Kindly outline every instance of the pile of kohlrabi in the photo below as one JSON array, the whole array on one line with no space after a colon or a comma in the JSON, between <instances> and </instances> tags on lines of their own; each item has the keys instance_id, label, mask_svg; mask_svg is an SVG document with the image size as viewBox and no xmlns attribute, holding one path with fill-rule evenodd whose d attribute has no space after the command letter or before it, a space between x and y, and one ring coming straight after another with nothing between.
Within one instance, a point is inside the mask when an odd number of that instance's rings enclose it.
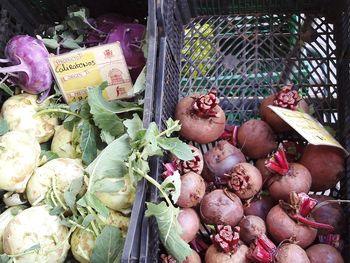
<instances>
[{"instance_id":1,"label":"pile of kohlrabi","mask_svg":"<svg viewBox=\"0 0 350 263\"><path fill-rule=\"evenodd\" d=\"M87 19L86 8L68 8L68 16L66 20L45 32L42 39L23 35L14 37L8 42L5 52L7 58L0 61L7 64L0 72L4 74L0 87L6 99L1 107L0 132L0 188L2 192L2 212L0 216L0 262L64 262L68 259L80 262L119 262L121 257L128 228L129 220L138 181L144 178L157 186L165 195L179 191L178 182L170 181L161 186L149 176L148 157L155 155L162 155L164 151L169 151L180 159L189 160L193 158L190 148L176 138L169 138L172 133L180 130L180 123L168 120L165 130L161 132L153 122L145 129L141 119L143 107L143 91L145 84L144 57L141 47L141 40L145 30L143 25L135 23L128 18L112 14L105 15L93 21ZM103 83L98 87L88 88L86 101L79 101L68 105L62 102L61 94L57 89L51 90L54 81L50 72L47 60L49 54L43 42L58 52L111 41L120 41L130 70L141 73L135 84L138 93L132 101L106 101L101 94L107 83ZM159 212L173 213L173 208L164 204L152 207ZM167 226L181 243L177 226L172 224Z\"/></svg>"}]
</instances>

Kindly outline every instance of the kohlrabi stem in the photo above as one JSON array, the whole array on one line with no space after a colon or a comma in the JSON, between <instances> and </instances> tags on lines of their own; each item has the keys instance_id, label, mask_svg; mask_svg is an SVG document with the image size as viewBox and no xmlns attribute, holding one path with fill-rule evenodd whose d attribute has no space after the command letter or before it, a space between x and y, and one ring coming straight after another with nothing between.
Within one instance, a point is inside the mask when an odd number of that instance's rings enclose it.
<instances>
[{"instance_id":1,"label":"kohlrabi stem","mask_svg":"<svg viewBox=\"0 0 350 263\"><path fill-rule=\"evenodd\" d=\"M40 244L38 244L39 246L38 248L32 249L25 252L20 253L16 254L11 254L7 255L8 257L13 258L14 258L22 256L33 253L40 250L41 248L40 249Z\"/></svg>"},{"instance_id":2,"label":"kohlrabi stem","mask_svg":"<svg viewBox=\"0 0 350 263\"><path fill-rule=\"evenodd\" d=\"M7 73L20 72L24 72L28 74L29 75L30 75L30 71L27 66L23 63L21 61L21 64L5 67L0 67L0 73Z\"/></svg>"},{"instance_id":3,"label":"kohlrabi stem","mask_svg":"<svg viewBox=\"0 0 350 263\"><path fill-rule=\"evenodd\" d=\"M52 95L47 97L41 102L43 103L52 99L57 95L55 94Z\"/></svg>"},{"instance_id":4,"label":"kohlrabi stem","mask_svg":"<svg viewBox=\"0 0 350 263\"><path fill-rule=\"evenodd\" d=\"M66 110L60 109L45 109L47 110L42 110L37 112L37 113L34 114L34 117L44 114L55 113L61 113L71 115L78 117L82 119L84 119L82 115Z\"/></svg>"},{"instance_id":5,"label":"kohlrabi stem","mask_svg":"<svg viewBox=\"0 0 350 263\"><path fill-rule=\"evenodd\" d=\"M94 234L95 234L94 231L86 227L84 227L81 225L72 220L69 220L67 221L75 227L91 233Z\"/></svg>"},{"instance_id":6,"label":"kohlrabi stem","mask_svg":"<svg viewBox=\"0 0 350 263\"><path fill-rule=\"evenodd\" d=\"M0 59L0 63L7 63L11 61L8 59Z\"/></svg>"},{"instance_id":7,"label":"kohlrabi stem","mask_svg":"<svg viewBox=\"0 0 350 263\"><path fill-rule=\"evenodd\" d=\"M99 231L97 227L93 221L91 222L91 226L96 237L98 236L100 232Z\"/></svg>"},{"instance_id":8,"label":"kohlrabi stem","mask_svg":"<svg viewBox=\"0 0 350 263\"><path fill-rule=\"evenodd\" d=\"M161 185L154 179L147 174L142 171L139 169L135 169L133 168L134 171L145 178L148 181L156 187L158 188L158 189L162 194L166 201L169 206L173 206L173 205L169 198L167 194L163 189Z\"/></svg>"},{"instance_id":9,"label":"kohlrabi stem","mask_svg":"<svg viewBox=\"0 0 350 263\"><path fill-rule=\"evenodd\" d=\"M106 33L96 28L92 25L91 25L87 19L84 19L84 21L90 28L94 30L100 34L106 35Z\"/></svg>"},{"instance_id":10,"label":"kohlrabi stem","mask_svg":"<svg viewBox=\"0 0 350 263\"><path fill-rule=\"evenodd\" d=\"M9 73L8 75L7 73L3 79L1 79L0 84L4 83L8 78L9 77Z\"/></svg>"},{"instance_id":11,"label":"kohlrabi stem","mask_svg":"<svg viewBox=\"0 0 350 263\"><path fill-rule=\"evenodd\" d=\"M178 127L179 126L178 122L175 122L173 126L169 127L165 130L159 133L156 137L157 138L159 138L165 135L166 135L166 133L170 130L172 130Z\"/></svg>"},{"instance_id":12,"label":"kohlrabi stem","mask_svg":"<svg viewBox=\"0 0 350 263\"><path fill-rule=\"evenodd\" d=\"M91 220L91 225L94 230L95 233L97 233L96 236L100 233L102 229L99 226L99 224L95 224L94 219L92 222ZM96 219L97 217L97 215L96 214L91 207L88 206L86 207L89 213L92 214Z\"/></svg>"},{"instance_id":13,"label":"kohlrabi stem","mask_svg":"<svg viewBox=\"0 0 350 263\"><path fill-rule=\"evenodd\" d=\"M52 189L55 197L59 203L65 211L69 209L68 208L64 203L59 196L57 192L56 184L56 180L53 176L52 181Z\"/></svg>"},{"instance_id":14,"label":"kohlrabi stem","mask_svg":"<svg viewBox=\"0 0 350 263\"><path fill-rule=\"evenodd\" d=\"M334 231L334 227L328 224L319 223L308 219L300 215L294 214L296 215L291 215L292 218L297 221L313 228L318 229L322 229L332 231Z\"/></svg>"},{"instance_id":15,"label":"kohlrabi stem","mask_svg":"<svg viewBox=\"0 0 350 263\"><path fill-rule=\"evenodd\" d=\"M51 196L51 200L56 208L57 206L58 208L58 205L55 199L55 196L52 190L51 189L50 198Z\"/></svg>"},{"instance_id":16,"label":"kohlrabi stem","mask_svg":"<svg viewBox=\"0 0 350 263\"><path fill-rule=\"evenodd\" d=\"M66 238L61 242L53 248L48 250L44 250L46 253L47 254L48 254L54 251L58 251L56 250L60 248L67 242L68 242L68 240L73 232L74 232L76 228L74 225L69 231ZM44 246L43 250L44 248L45 248Z\"/></svg>"}]
</instances>

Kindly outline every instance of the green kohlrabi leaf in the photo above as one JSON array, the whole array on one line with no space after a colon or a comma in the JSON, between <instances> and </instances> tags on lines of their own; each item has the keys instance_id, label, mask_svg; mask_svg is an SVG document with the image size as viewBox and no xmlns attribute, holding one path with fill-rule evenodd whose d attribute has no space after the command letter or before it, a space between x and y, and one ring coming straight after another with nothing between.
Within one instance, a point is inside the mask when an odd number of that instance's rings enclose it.
<instances>
[{"instance_id":1,"label":"green kohlrabi leaf","mask_svg":"<svg viewBox=\"0 0 350 263\"><path fill-rule=\"evenodd\" d=\"M51 151L41 150L40 159L40 161L39 166L40 166L54 159L59 158L59 155L58 157L57 153Z\"/></svg>"},{"instance_id":2,"label":"green kohlrabi leaf","mask_svg":"<svg viewBox=\"0 0 350 263\"><path fill-rule=\"evenodd\" d=\"M135 82L133 86L133 89L130 90L128 94L130 95L139 94L145 90L146 84L146 66L145 66L140 73Z\"/></svg>"},{"instance_id":3,"label":"green kohlrabi leaf","mask_svg":"<svg viewBox=\"0 0 350 263\"><path fill-rule=\"evenodd\" d=\"M64 198L65 202L71 210L72 209L73 209L74 206L76 201L76 198L72 192L68 191L64 192Z\"/></svg>"},{"instance_id":4,"label":"green kohlrabi leaf","mask_svg":"<svg viewBox=\"0 0 350 263\"><path fill-rule=\"evenodd\" d=\"M9 256L5 254L1 254L0 257L0 263L13 263L13 259L9 257Z\"/></svg>"},{"instance_id":5,"label":"green kohlrabi leaf","mask_svg":"<svg viewBox=\"0 0 350 263\"><path fill-rule=\"evenodd\" d=\"M81 129L80 143L80 147L82 155L82 159L85 165L86 164L87 165L91 163L96 158L97 154L97 145L96 143L97 129L86 120L83 120L81 124L80 126L79 124L79 129Z\"/></svg>"},{"instance_id":6,"label":"green kohlrabi leaf","mask_svg":"<svg viewBox=\"0 0 350 263\"><path fill-rule=\"evenodd\" d=\"M82 101L80 105L82 106L79 109L79 114L85 119L91 119L91 115L90 111L91 111L89 103L86 101Z\"/></svg>"},{"instance_id":7,"label":"green kohlrabi leaf","mask_svg":"<svg viewBox=\"0 0 350 263\"><path fill-rule=\"evenodd\" d=\"M102 141L108 144L112 143L115 139L115 136L112 135L108 132L104 130L101 130L100 136Z\"/></svg>"},{"instance_id":8,"label":"green kohlrabi leaf","mask_svg":"<svg viewBox=\"0 0 350 263\"><path fill-rule=\"evenodd\" d=\"M116 114L129 112L132 111L142 111L142 108L137 105L136 103L116 100L118 101L107 101L103 96L101 87L96 87L98 88L88 88L88 100L90 107L94 106L97 109L112 113L116 113Z\"/></svg>"},{"instance_id":9,"label":"green kohlrabi leaf","mask_svg":"<svg viewBox=\"0 0 350 263\"><path fill-rule=\"evenodd\" d=\"M73 193L75 195L77 195L81 190L83 183L83 178L78 178L74 179L71 183L70 188L69 186L69 191Z\"/></svg>"},{"instance_id":10,"label":"green kohlrabi leaf","mask_svg":"<svg viewBox=\"0 0 350 263\"><path fill-rule=\"evenodd\" d=\"M46 47L50 48L51 49L55 49L59 47L59 45L58 41L54 39L44 38L42 40Z\"/></svg>"},{"instance_id":11,"label":"green kohlrabi leaf","mask_svg":"<svg viewBox=\"0 0 350 263\"><path fill-rule=\"evenodd\" d=\"M14 95L14 91L12 90L11 89L7 84L3 82L4 83L0 83L0 90L4 91L7 95L12 96Z\"/></svg>"},{"instance_id":12,"label":"green kohlrabi leaf","mask_svg":"<svg viewBox=\"0 0 350 263\"><path fill-rule=\"evenodd\" d=\"M179 120L174 121L173 119L169 118L166 122L166 136L169 137L173 132L180 131L181 129L181 125L179 124Z\"/></svg>"},{"instance_id":13,"label":"green kohlrabi leaf","mask_svg":"<svg viewBox=\"0 0 350 263\"><path fill-rule=\"evenodd\" d=\"M69 115L63 122L63 124L64 128L70 131L72 131L75 124L79 122L81 119L78 117L73 115Z\"/></svg>"},{"instance_id":14,"label":"green kohlrabi leaf","mask_svg":"<svg viewBox=\"0 0 350 263\"><path fill-rule=\"evenodd\" d=\"M88 24L89 11L87 8L83 7L79 7L75 5L72 5L67 8L68 19L66 21L70 28L75 31L87 28L88 26L90 27L89 22Z\"/></svg>"},{"instance_id":15,"label":"green kohlrabi leaf","mask_svg":"<svg viewBox=\"0 0 350 263\"><path fill-rule=\"evenodd\" d=\"M180 195L181 189L181 182L180 175L178 171L175 171L173 175L172 176L168 176L162 183L161 186L164 191L169 195L171 195L173 202L176 203Z\"/></svg>"},{"instance_id":16,"label":"green kohlrabi leaf","mask_svg":"<svg viewBox=\"0 0 350 263\"><path fill-rule=\"evenodd\" d=\"M55 207L51 210L50 210L49 214L53 216L58 216L60 215L65 211L63 207L57 207L59 206Z\"/></svg>"},{"instance_id":17,"label":"green kohlrabi leaf","mask_svg":"<svg viewBox=\"0 0 350 263\"><path fill-rule=\"evenodd\" d=\"M96 110L96 112L94 107L90 108L92 109L91 113L92 113L95 124L102 130L107 132L111 135L115 137L118 137L124 133L124 126L121 119L115 114L114 113L106 112L98 110Z\"/></svg>"},{"instance_id":18,"label":"green kohlrabi leaf","mask_svg":"<svg viewBox=\"0 0 350 263\"><path fill-rule=\"evenodd\" d=\"M64 200L67 205L68 205L70 209L74 209L75 203L76 205L76 200L77 196L81 190L83 185L83 178L75 178L71 183L68 190L64 192Z\"/></svg>"},{"instance_id":19,"label":"green kohlrabi leaf","mask_svg":"<svg viewBox=\"0 0 350 263\"><path fill-rule=\"evenodd\" d=\"M192 249L190 247L180 236L182 231L177 219L180 209L172 206L168 207L164 201L158 204L147 203L147 209L145 215L148 216L155 216L158 226L160 235L160 239L162 243L166 249L178 262L182 262L192 253Z\"/></svg>"},{"instance_id":20,"label":"green kohlrabi leaf","mask_svg":"<svg viewBox=\"0 0 350 263\"><path fill-rule=\"evenodd\" d=\"M76 5L72 5L67 7L67 13L69 18L77 17L81 19L82 20L87 20L85 19L89 18L89 11L88 9L84 7L80 7Z\"/></svg>"},{"instance_id":21,"label":"green kohlrabi leaf","mask_svg":"<svg viewBox=\"0 0 350 263\"><path fill-rule=\"evenodd\" d=\"M91 263L110 263L119 262L121 257L124 245L124 240L121 231L117 227L110 225L106 225L103 229L100 235L97 236L91 257Z\"/></svg>"},{"instance_id":22,"label":"green kohlrabi leaf","mask_svg":"<svg viewBox=\"0 0 350 263\"><path fill-rule=\"evenodd\" d=\"M96 218L91 214L89 214L83 219L82 226L86 228L87 226L88 228L89 224Z\"/></svg>"},{"instance_id":23,"label":"green kohlrabi leaf","mask_svg":"<svg viewBox=\"0 0 350 263\"><path fill-rule=\"evenodd\" d=\"M162 138L158 138L158 142L161 148L162 148L169 151L177 157L182 160L192 160L193 158L193 154L190 147L179 139L177 138L168 138L164 137Z\"/></svg>"},{"instance_id":24,"label":"green kohlrabi leaf","mask_svg":"<svg viewBox=\"0 0 350 263\"><path fill-rule=\"evenodd\" d=\"M144 139L148 145L145 147L150 154L148 155L151 156L153 155L152 152L155 153L159 153L160 149L157 142L157 138L160 133L158 128L156 124L153 122L151 123L150 123L148 128L147 129L145 134Z\"/></svg>"},{"instance_id":25,"label":"green kohlrabi leaf","mask_svg":"<svg viewBox=\"0 0 350 263\"><path fill-rule=\"evenodd\" d=\"M105 148L90 165L86 168L86 172L90 175L89 184L89 189L91 189L95 181L99 180L103 178L114 178L124 176L127 172L125 165L123 161L127 161L130 150L129 137L125 134L114 141Z\"/></svg>"},{"instance_id":26,"label":"green kohlrabi leaf","mask_svg":"<svg viewBox=\"0 0 350 263\"><path fill-rule=\"evenodd\" d=\"M36 244L32 246L25 250L24 253L26 253L39 250L41 248L40 244Z\"/></svg>"},{"instance_id":27,"label":"green kohlrabi leaf","mask_svg":"<svg viewBox=\"0 0 350 263\"><path fill-rule=\"evenodd\" d=\"M111 135L117 137L124 133L124 126L121 119L113 112L107 109L104 104L108 104L110 102L105 101L101 94L101 90L97 88L93 88L88 90L88 100L90 107L90 112L96 125L102 130L106 131Z\"/></svg>"},{"instance_id":28,"label":"green kohlrabi leaf","mask_svg":"<svg viewBox=\"0 0 350 263\"><path fill-rule=\"evenodd\" d=\"M130 138L133 140L135 139L138 132L143 129L143 125L142 121L138 115L139 114L133 114L133 118L132 119L128 119L123 122L123 123L127 129L127 132Z\"/></svg>"},{"instance_id":29,"label":"green kohlrabi leaf","mask_svg":"<svg viewBox=\"0 0 350 263\"><path fill-rule=\"evenodd\" d=\"M8 132L9 131L9 127L7 121L5 119L1 119L0 122L0 136L1 136Z\"/></svg>"},{"instance_id":30,"label":"green kohlrabi leaf","mask_svg":"<svg viewBox=\"0 0 350 263\"><path fill-rule=\"evenodd\" d=\"M80 199L78 200L77 204L83 207L91 206L94 210L96 210L98 214L100 214L102 217L107 218L109 214L109 210L108 209L94 194L90 192L86 192L84 196Z\"/></svg>"},{"instance_id":31,"label":"green kohlrabi leaf","mask_svg":"<svg viewBox=\"0 0 350 263\"><path fill-rule=\"evenodd\" d=\"M81 48L77 43L75 40L71 39L67 39L62 42L62 46L65 48L72 49L77 49Z\"/></svg>"},{"instance_id":32,"label":"green kohlrabi leaf","mask_svg":"<svg viewBox=\"0 0 350 263\"><path fill-rule=\"evenodd\" d=\"M93 192L117 192L121 190L121 189L125 187L125 182L124 178L120 178L114 179L105 178L97 181L93 184L92 189Z\"/></svg>"}]
</instances>

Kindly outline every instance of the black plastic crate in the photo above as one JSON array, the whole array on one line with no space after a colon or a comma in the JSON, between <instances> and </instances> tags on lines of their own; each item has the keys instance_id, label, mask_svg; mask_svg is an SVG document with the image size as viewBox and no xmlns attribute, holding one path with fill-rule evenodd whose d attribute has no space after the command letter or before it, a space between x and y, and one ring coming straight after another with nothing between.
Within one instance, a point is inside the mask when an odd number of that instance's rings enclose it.
<instances>
[{"instance_id":1,"label":"black plastic crate","mask_svg":"<svg viewBox=\"0 0 350 263\"><path fill-rule=\"evenodd\" d=\"M66 13L66 7L71 4L83 5L90 9L91 15L95 17L101 14L113 12L125 15L129 15L138 19L142 23L147 23L148 56L146 66L146 88L144 101L143 123L146 128L152 120L153 99L155 76L155 70L157 50L157 37L156 5L155 1L150 0L146 1L141 0L125 1L120 1L102 0L98 1L88 0L80 0L76 1L72 0L63 1L37 0L28 1L24 0L0 0L0 53L2 53L7 42L12 36L20 34L28 34L33 35L38 26L43 23L50 24L63 19ZM144 214L144 209L147 187L146 182L143 180L138 183L131 215L130 222L122 256L122 262L139 262L141 222Z\"/></svg>"},{"instance_id":2,"label":"black plastic crate","mask_svg":"<svg viewBox=\"0 0 350 263\"><path fill-rule=\"evenodd\" d=\"M179 99L189 94L205 92L215 86L220 98L220 104L225 111L229 124L239 124L259 115L259 104L263 97L272 93L284 84L295 83L304 93L307 101L314 105L316 118L326 126L332 127L337 133L337 138L349 151L350 147L350 97L349 67L350 57L349 53L350 43L350 1L306 0L177 0L160 0L157 7L157 16L160 34L157 77L155 96L155 122L163 129L167 119L174 116L175 106ZM141 256L141 262L157 262L159 258L160 246L155 218L144 218L143 222ZM324 193L338 198L350 199L350 162L348 158L346 177L334 188ZM152 176L159 181L163 170L161 157L152 160ZM149 199L152 202L159 202L159 196L155 187L150 187ZM345 236L345 254L349 251L350 226ZM204 152L212 145L197 145ZM349 206L345 206L346 212L350 212ZM345 255L345 260L349 260L349 255Z\"/></svg>"}]
</instances>

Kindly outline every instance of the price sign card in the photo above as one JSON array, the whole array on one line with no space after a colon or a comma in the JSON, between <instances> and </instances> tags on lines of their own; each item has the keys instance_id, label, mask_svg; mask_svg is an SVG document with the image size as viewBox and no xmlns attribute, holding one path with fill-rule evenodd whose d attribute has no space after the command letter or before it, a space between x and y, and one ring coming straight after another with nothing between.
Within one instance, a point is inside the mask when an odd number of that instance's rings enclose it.
<instances>
[{"instance_id":1,"label":"price sign card","mask_svg":"<svg viewBox=\"0 0 350 263\"><path fill-rule=\"evenodd\" d=\"M124 56L119 42L102 45L90 48L82 49L56 56L51 56L49 60L53 74L67 103L69 103L86 98L87 94L87 88L99 86L102 82L107 81L108 85L103 91L103 96L108 100L114 100L129 97L133 86Z\"/></svg>"},{"instance_id":2,"label":"price sign card","mask_svg":"<svg viewBox=\"0 0 350 263\"><path fill-rule=\"evenodd\" d=\"M324 128L322 124L308 114L303 112L295 111L274 106L268 106L272 110L295 130L305 139L311 144L318 145L325 145L337 147L341 149L348 155L350 155L333 136Z\"/></svg>"}]
</instances>

